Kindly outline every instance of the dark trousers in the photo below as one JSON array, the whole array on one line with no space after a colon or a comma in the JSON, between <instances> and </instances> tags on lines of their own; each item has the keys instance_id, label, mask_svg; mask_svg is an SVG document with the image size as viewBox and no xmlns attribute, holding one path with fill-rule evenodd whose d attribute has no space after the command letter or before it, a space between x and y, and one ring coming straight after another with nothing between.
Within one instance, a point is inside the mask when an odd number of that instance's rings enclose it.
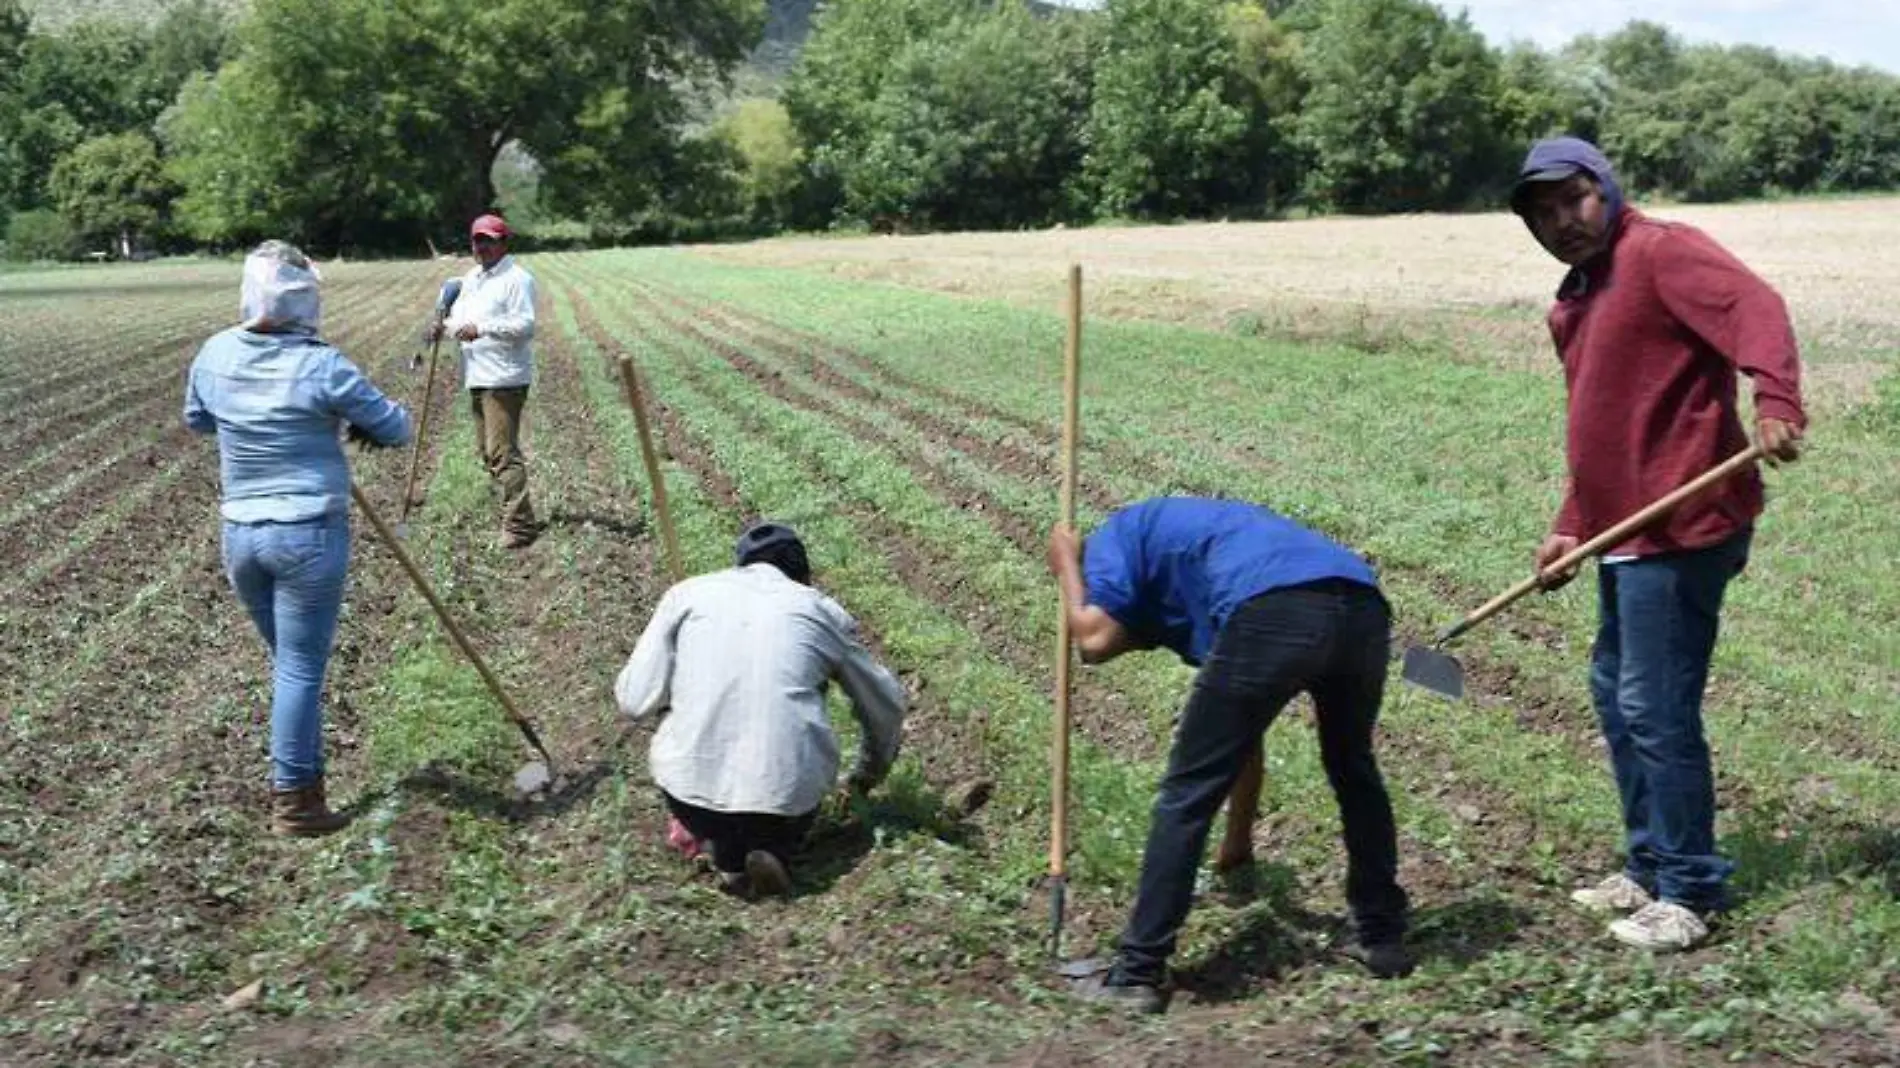
<instances>
[{"instance_id":1,"label":"dark trousers","mask_svg":"<svg viewBox=\"0 0 1900 1068\"><path fill-rule=\"evenodd\" d=\"M726 813L709 810L681 801L662 791L669 812L697 838L710 843L715 868L724 873L744 872L746 855L753 850L765 850L785 863L797 850L814 822L816 811L795 817L763 813Z\"/></svg>"},{"instance_id":2,"label":"dark trousers","mask_svg":"<svg viewBox=\"0 0 1900 1068\"><path fill-rule=\"evenodd\" d=\"M1712 911L1726 905L1725 882L1734 865L1716 852L1713 770L1702 717L1704 688L1718 632L1719 613L1728 582L1745 567L1752 535L1746 531L1716 546L1600 566L1599 573L1600 628L1592 651L1592 691L1619 791L1626 830L1627 875L1657 896L1695 910Z\"/></svg>"},{"instance_id":3,"label":"dark trousers","mask_svg":"<svg viewBox=\"0 0 1900 1068\"><path fill-rule=\"evenodd\" d=\"M1406 929L1407 896L1397 882L1396 832L1391 806L1373 752L1373 734L1383 695L1390 645L1390 608L1377 590L1355 583L1333 580L1264 593L1242 605L1224 625L1197 677L1179 726L1153 813L1137 898L1121 940L1119 968L1121 982L1158 984L1192 902L1195 879L1212 822L1247 759L1284 706L1301 692L1314 699L1322 760L1341 815L1348 868L1346 895L1360 939L1368 944L1398 939Z\"/></svg>"}]
</instances>

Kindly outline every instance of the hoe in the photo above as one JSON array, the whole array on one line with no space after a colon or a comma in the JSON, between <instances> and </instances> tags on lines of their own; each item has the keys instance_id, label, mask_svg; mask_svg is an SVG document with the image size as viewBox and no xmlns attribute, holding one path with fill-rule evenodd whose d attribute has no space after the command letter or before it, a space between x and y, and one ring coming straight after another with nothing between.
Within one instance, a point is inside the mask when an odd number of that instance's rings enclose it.
<instances>
[{"instance_id":1,"label":"hoe","mask_svg":"<svg viewBox=\"0 0 1900 1068\"><path fill-rule=\"evenodd\" d=\"M1057 614L1057 645L1055 655L1055 709L1052 744L1052 822L1049 877L1051 913L1051 956L1060 959L1066 897L1066 862L1069 828L1070 722L1072 639L1066 603ZM1065 350L1064 407L1061 460L1060 507L1062 522L1073 530L1076 510L1077 453L1081 327L1081 266L1071 264L1068 280L1068 332Z\"/></svg>"},{"instance_id":2,"label":"hoe","mask_svg":"<svg viewBox=\"0 0 1900 1068\"><path fill-rule=\"evenodd\" d=\"M1505 591L1441 633L1429 646L1413 646L1404 653L1402 676L1405 681L1454 700L1461 700L1465 692L1463 667L1441 648L1556 576L1562 575L1591 557L1617 545L1679 506L1682 502L1754 463L1764 454L1760 445L1753 445L1582 544L1541 571Z\"/></svg>"},{"instance_id":3,"label":"hoe","mask_svg":"<svg viewBox=\"0 0 1900 1068\"><path fill-rule=\"evenodd\" d=\"M351 490L354 500L417 589L424 597L457 646L473 665L488 688L540 758L522 767L513 778L517 793L525 797L547 789L553 782L553 761L534 728L503 690L499 681L450 615L442 602L402 546L400 539L387 525L358 485L352 479Z\"/></svg>"},{"instance_id":4,"label":"hoe","mask_svg":"<svg viewBox=\"0 0 1900 1068\"><path fill-rule=\"evenodd\" d=\"M425 389L419 411L419 421L413 444L409 469L396 530L400 536L407 538L409 514L415 501L414 493L420 458L428 428L429 413L441 339L439 335L431 340ZM443 283L434 312L434 324L439 328L446 319L460 292L462 283L458 278Z\"/></svg>"}]
</instances>

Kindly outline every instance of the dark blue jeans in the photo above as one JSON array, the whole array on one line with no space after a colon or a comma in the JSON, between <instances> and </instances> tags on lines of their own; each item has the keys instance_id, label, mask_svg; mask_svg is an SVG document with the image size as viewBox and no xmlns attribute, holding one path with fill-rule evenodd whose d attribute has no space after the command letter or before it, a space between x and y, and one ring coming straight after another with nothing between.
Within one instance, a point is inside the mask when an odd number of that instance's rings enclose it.
<instances>
[{"instance_id":1,"label":"dark blue jeans","mask_svg":"<svg viewBox=\"0 0 1900 1068\"><path fill-rule=\"evenodd\" d=\"M1390 803L1373 752L1373 735L1388 669L1390 614L1384 598L1373 588L1345 581L1329 581L1267 592L1243 604L1223 626L1196 680L1178 728L1151 822L1137 898L1122 937L1114 983L1159 984L1192 902L1195 877L1213 820L1248 757L1284 706L1303 691L1314 699L1321 757L1340 812L1348 865L1346 894L1361 941L1375 943L1399 939L1406 926L1407 897L1397 882L1396 831Z\"/></svg>"},{"instance_id":2,"label":"dark blue jeans","mask_svg":"<svg viewBox=\"0 0 1900 1068\"><path fill-rule=\"evenodd\" d=\"M1591 687L1620 794L1626 833L1627 875L1660 898L1703 912L1725 906L1724 884L1734 865L1717 853L1714 831L1715 807L1712 766L1702 718L1702 701L1726 585L1746 564L1752 532L1745 531L1716 546L1604 565L1599 568L1600 627L1593 650Z\"/></svg>"}]
</instances>

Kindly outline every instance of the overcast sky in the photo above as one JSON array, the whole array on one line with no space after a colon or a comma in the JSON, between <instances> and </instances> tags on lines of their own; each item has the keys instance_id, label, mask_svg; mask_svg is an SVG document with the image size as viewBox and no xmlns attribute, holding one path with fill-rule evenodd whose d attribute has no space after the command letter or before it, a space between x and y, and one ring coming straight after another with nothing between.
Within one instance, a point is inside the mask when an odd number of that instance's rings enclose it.
<instances>
[{"instance_id":1,"label":"overcast sky","mask_svg":"<svg viewBox=\"0 0 1900 1068\"><path fill-rule=\"evenodd\" d=\"M1847 65L1871 64L1900 74L1900 0L1569 0L1433 0L1452 14L1464 7L1476 27L1497 46L1514 39L1531 39L1544 46L1558 45L1579 33L1610 33L1636 17L1664 24L1688 41L1764 45L1792 53L1823 56ZM1101 0L1055 0L1072 6L1097 7Z\"/></svg>"}]
</instances>

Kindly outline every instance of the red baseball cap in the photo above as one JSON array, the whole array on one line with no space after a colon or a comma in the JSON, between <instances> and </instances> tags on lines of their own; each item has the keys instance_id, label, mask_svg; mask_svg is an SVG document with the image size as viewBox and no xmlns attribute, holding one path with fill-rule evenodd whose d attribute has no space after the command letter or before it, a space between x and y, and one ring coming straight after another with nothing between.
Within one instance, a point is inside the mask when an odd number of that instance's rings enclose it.
<instances>
[{"instance_id":1,"label":"red baseball cap","mask_svg":"<svg viewBox=\"0 0 1900 1068\"><path fill-rule=\"evenodd\" d=\"M500 239L505 239L511 236L511 232L505 221L498 215L486 214L477 218L471 225L471 236L488 236Z\"/></svg>"}]
</instances>

